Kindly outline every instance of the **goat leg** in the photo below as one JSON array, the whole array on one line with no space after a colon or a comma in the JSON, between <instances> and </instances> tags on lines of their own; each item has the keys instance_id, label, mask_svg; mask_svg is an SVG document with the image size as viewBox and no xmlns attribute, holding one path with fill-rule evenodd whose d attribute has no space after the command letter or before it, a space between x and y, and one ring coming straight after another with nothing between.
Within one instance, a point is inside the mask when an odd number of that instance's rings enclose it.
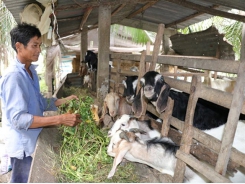
<instances>
[{"instance_id":1,"label":"goat leg","mask_svg":"<svg viewBox=\"0 0 245 184\"><path fill-rule=\"evenodd\" d=\"M110 172L109 173L107 178L110 178L114 175L118 164L120 164L124 157L128 151L128 149L123 149L118 152L117 153L115 157L113 162L113 166Z\"/></svg>"}]
</instances>

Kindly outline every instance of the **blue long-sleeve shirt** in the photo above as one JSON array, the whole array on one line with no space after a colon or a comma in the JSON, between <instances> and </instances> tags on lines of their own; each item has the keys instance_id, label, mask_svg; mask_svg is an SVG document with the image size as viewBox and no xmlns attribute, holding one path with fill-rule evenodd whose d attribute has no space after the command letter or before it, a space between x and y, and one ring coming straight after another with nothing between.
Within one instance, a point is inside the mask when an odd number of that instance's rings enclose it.
<instances>
[{"instance_id":1,"label":"blue long-sleeve shirt","mask_svg":"<svg viewBox=\"0 0 245 184\"><path fill-rule=\"evenodd\" d=\"M56 98L45 98L41 95L40 90L38 76L35 70L36 66L31 64L29 68L32 74L33 80L25 69L25 64L20 63L16 58L14 64L10 66L0 80L0 94L2 106L2 124L5 135L5 143L7 151L9 157L15 157L21 159L24 157L24 151L26 156L30 156L34 152L38 136L42 129L43 128L29 128L33 121L33 116L43 116L43 111L56 111L57 109L54 102L55 102Z\"/></svg>"}]
</instances>

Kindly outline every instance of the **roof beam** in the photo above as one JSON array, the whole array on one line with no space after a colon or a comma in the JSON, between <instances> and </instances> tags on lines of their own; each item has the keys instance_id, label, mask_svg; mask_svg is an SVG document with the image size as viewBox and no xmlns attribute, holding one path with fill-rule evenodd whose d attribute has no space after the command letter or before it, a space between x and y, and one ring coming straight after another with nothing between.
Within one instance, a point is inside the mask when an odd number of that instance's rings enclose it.
<instances>
[{"instance_id":1,"label":"roof beam","mask_svg":"<svg viewBox=\"0 0 245 184\"><path fill-rule=\"evenodd\" d=\"M175 26L178 24L191 19L204 13L202 12L197 12L189 16L185 17L182 19L180 19L169 24L166 24L165 26L166 28L170 27ZM216 8L219 6L215 5L213 6L209 7L211 8Z\"/></svg>"},{"instance_id":2,"label":"roof beam","mask_svg":"<svg viewBox=\"0 0 245 184\"><path fill-rule=\"evenodd\" d=\"M124 4L122 4L112 12L111 16L113 16L126 6L125 2Z\"/></svg>"},{"instance_id":3,"label":"roof beam","mask_svg":"<svg viewBox=\"0 0 245 184\"><path fill-rule=\"evenodd\" d=\"M116 15L116 12L117 14L120 10L126 6L126 4L122 4L111 13L111 17L115 15ZM98 22L91 27L89 27L90 31L92 29L98 28Z\"/></svg>"},{"instance_id":4,"label":"roof beam","mask_svg":"<svg viewBox=\"0 0 245 184\"><path fill-rule=\"evenodd\" d=\"M204 1L209 2L211 3L220 5L225 6L227 7L236 9L245 11L245 7L244 0L239 0L239 3L235 3L232 1L216 0L206 0ZM242 5L244 6L241 6Z\"/></svg>"},{"instance_id":5,"label":"roof beam","mask_svg":"<svg viewBox=\"0 0 245 184\"><path fill-rule=\"evenodd\" d=\"M159 25L155 23L148 22L146 21L138 20L126 19L126 18L124 19L118 23L118 24L122 25L136 28L149 31L156 32L158 31L158 27ZM164 31L164 35L172 35L176 33L176 31L174 30L169 29L165 29Z\"/></svg>"},{"instance_id":6,"label":"roof beam","mask_svg":"<svg viewBox=\"0 0 245 184\"><path fill-rule=\"evenodd\" d=\"M98 7L103 4L110 4L112 6L117 6L119 4L133 4L144 3L153 2L157 2L158 0L126 0L99 0L101 1L95 0L90 0L90 1L83 3L67 5L63 5L59 6L59 4L55 9L55 11L61 11L73 9L77 9L89 7Z\"/></svg>"},{"instance_id":7,"label":"roof beam","mask_svg":"<svg viewBox=\"0 0 245 184\"><path fill-rule=\"evenodd\" d=\"M186 0L164 0L166 1L174 3L190 9L193 9L199 12L207 13L215 16L219 16L231 19L233 19L238 21L245 22L245 16L238 15L230 13L212 9L209 7L202 6L191 2L187 2Z\"/></svg>"},{"instance_id":8,"label":"roof beam","mask_svg":"<svg viewBox=\"0 0 245 184\"><path fill-rule=\"evenodd\" d=\"M129 18L129 19L140 13L144 11L148 8L152 6L158 2L159 1L154 1L156 2L149 2L147 3L142 7L136 11L131 14L126 17Z\"/></svg>"},{"instance_id":9,"label":"roof beam","mask_svg":"<svg viewBox=\"0 0 245 184\"><path fill-rule=\"evenodd\" d=\"M67 18L57 19L58 22L63 22L68 21L77 20L82 18L82 16L75 16L77 17Z\"/></svg>"},{"instance_id":10,"label":"roof beam","mask_svg":"<svg viewBox=\"0 0 245 184\"><path fill-rule=\"evenodd\" d=\"M88 17L89 17L90 14L93 9L92 7L87 7L89 8L86 8L85 12L84 12L82 20L80 24L80 28L82 31L83 26L86 22Z\"/></svg>"}]
</instances>

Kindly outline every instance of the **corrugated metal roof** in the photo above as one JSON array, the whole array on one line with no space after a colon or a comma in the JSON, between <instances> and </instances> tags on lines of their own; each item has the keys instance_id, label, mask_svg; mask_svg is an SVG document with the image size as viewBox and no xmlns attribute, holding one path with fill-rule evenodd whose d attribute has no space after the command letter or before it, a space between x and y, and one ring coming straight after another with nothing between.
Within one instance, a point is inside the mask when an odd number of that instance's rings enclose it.
<instances>
[{"instance_id":1,"label":"corrugated metal roof","mask_svg":"<svg viewBox=\"0 0 245 184\"><path fill-rule=\"evenodd\" d=\"M74 1L68 0L59 0L55 3L55 7L54 9L56 17L58 21L58 31L60 36L66 36L75 33L80 32L80 25L87 8L92 6L92 10L88 17L84 26L89 26L93 25L95 29L98 22L98 11L99 3L110 3L112 13L125 2L127 6L122 6L122 9L112 16L111 20L112 24L116 23L134 27L146 29L152 31L156 31L159 23L165 24L166 27L174 29L178 28L182 28L209 18L213 15L197 11L195 8L187 8L183 3L193 3L213 10L220 10L226 13L228 9L236 8L245 11L245 5L244 0L190 0L186 1L176 0L153 0L149 1L143 0L136 0L132 1L128 0L103 0L99 1L95 0L78 0ZM20 14L26 5L33 3L41 4L34 0L20 0L16 1L6 0L2 0L13 15L17 22L20 22L19 12ZM144 7L148 3L153 3L153 5L140 12L140 9ZM139 10L139 13L131 17L130 15Z\"/></svg>"},{"instance_id":2,"label":"corrugated metal roof","mask_svg":"<svg viewBox=\"0 0 245 184\"><path fill-rule=\"evenodd\" d=\"M232 45L231 45L225 41L224 40L224 36L223 34L219 34L218 30L214 27L211 27L206 30L200 32L192 33L186 35L182 34L176 34L170 37L170 38L172 42L172 47L176 53L181 55L196 56L202 56L219 57L220 59L229 60L233 60L236 58L235 57Z\"/></svg>"}]
</instances>

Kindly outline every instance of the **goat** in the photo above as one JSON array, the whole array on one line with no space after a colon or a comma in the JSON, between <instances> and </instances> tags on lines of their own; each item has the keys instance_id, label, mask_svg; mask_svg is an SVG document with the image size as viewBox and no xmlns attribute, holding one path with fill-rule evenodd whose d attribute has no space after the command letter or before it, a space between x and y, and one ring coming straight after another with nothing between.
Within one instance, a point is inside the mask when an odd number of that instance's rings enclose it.
<instances>
[{"instance_id":1,"label":"goat","mask_svg":"<svg viewBox=\"0 0 245 184\"><path fill-rule=\"evenodd\" d=\"M108 155L115 157L113 162L113 166L111 170L108 175L108 178L111 178L115 173L117 166L122 160L124 158L132 162L136 162L140 163L145 164L165 174L170 174L168 175L174 176L174 170L176 166L176 160L175 153L180 147L174 143L171 139L166 137L156 138L149 140L145 141L141 140L132 132L124 131L119 129L113 136L110 141L111 146L107 151ZM186 167L185 176L185 182L206 182L206 180L197 174L192 171L189 167Z\"/></svg>"},{"instance_id":2,"label":"goat","mask_svg":"<svg viewBox=\"0 0 245 184\"><path fill-rule=\"evenodd\" d=\"M125 97L128 103L132 104L133 101L136 95L136 89L138 80L138 76L127 76L126 75L125 80L122 81L122 82L124 86L123 98L124 97Z\"/></svg>"},{"instance_id":3,"label":"goat","mask_svg":"<svg viewBox=\"0 0 245 184\"><path fill-rule=\"evenodd\" d=\"M88 88L92 88L92 83L91 74L89 71L84 77L83 81L83 85L87 85Z\"/></svg>"},{"instance_id":4,"label":"goat","mask_svg":"<svg viewBox=\"0 0 245 184\"><path fill-rule=\"evenodd\" d=\"M117 116L121 116L123 114L132 114L132 109L130 105L126 102L125 98L118 96L120 95L114 92L111 92L107 94L104 100L103 106L102 109L102 118L103 118L105 114L109 114L112 118L116 118ZM110 126L109 128L111 128Z\"/></svg>"},{"instance_id":5,"label":"goat","mask_svg":"<svg viewBox=\"0 0 245 184\"><path fill-rule=\"evenodd\" d=\"M78 75L82 77L84 77L88 72L88 66L84 63L86 62L82 61L79 71L79 74Z\"/></svg>"},{"instance_id":6,"label":"goat","mask_svg":"<svg viewBox=\"0 0 245 184\"><path fill-rule=\"evenodd\" d=\"M212 72L210 71L208 71L208 76L204 77L203 84L204 85L208 86L212 88L216 89L230 93L234 94L233 93L236 83L236 80L233 80L226 77L216 78L212 78Z\"/></svg>"},{"instance_id":7,"label":"goat","mask_svg":"<svg viewBox=\"0 0 245 184\"><path fill-rule=\"evenodd\" d=\"M97 125L99 124L98 108L98 105L93 105L95 104L91 105L90 104L90 109L92 113L92 116Z\"/></svg>"},{"instance_id":8,"label":"goat","mask_svg":"<svg viewBox=\"0 0 245 184\"><path fill-rule=\"evenodd\" d=\"M91 70L97 70L98 61L97 56L93 51L87 50L85 57L85 63L88 63L88 68Z\"/></svg>"},{"instance_id":9,"label":"goat","mask_svg":"<svg viewBox=\"0 0 245 184\"><path fill-rule=\"evenodd\" d=\"M157 72L153 71L149 71L140 79L142 86L138 94L135 97L136 88L132 88L132 84L127 84L127 86L131 86L131 89L124 89L128 92L131 91L131 93L128 93L126 99L130 98L132 102L132 109L136 117L142 112L142 98L146 98L149 101L155 106L158 113L162 113L166 108L168 96L172 98L174 101L173 113L172 116L179 119L179 120L184 121L189 97L188 93L176 91L170 88L170 87L164 80L163 76ZM217 127L226 123L229 111L230 110L226 108L205 100L199 98L196 106L194 115L193 126L201 130L206 130ZM244 119L244 115L241 114L240 119ZM134 82L136 84L136 78Z\"/></svg>"},{"instance_id":10,"label":"goat","mask_svg":"<svg viewBox=\"0 0 245 184\"><path fill-rule=\"evenodd\" d=\"M124 130L129 130L133 128L136 128L146 132L146 135L138 135L141 139L146 140L151 138L160 137L161 135L161 123L157 122L158 121L148 120L140 121L136 119L136 118L126 114L125 114L115 121L115 122L111 128L108 132L108 137L110 137L114 135L119 129Z\"/></svg>"},{"instance_id":11,"label":"goat","mask_svg":"<svg viewBox=\"0 0 245 184\"><path fill-rule=\"evenodd\" d=\"M242 121L238 121L238 123L234 139L233 146L235 148L239 151L243 153L245 153L245 146L244 144L245 140L244 133L245 127L245 123ZM245 168L238 168L238 171L232 176L228 176L230 180L234 183L244 183L245 179ZM225 125L221 125L221 126L209 130L205 130L204 132L218 139L219 140L223 139L222 138L223 133Z\"/></svg>"}]
</instances>

